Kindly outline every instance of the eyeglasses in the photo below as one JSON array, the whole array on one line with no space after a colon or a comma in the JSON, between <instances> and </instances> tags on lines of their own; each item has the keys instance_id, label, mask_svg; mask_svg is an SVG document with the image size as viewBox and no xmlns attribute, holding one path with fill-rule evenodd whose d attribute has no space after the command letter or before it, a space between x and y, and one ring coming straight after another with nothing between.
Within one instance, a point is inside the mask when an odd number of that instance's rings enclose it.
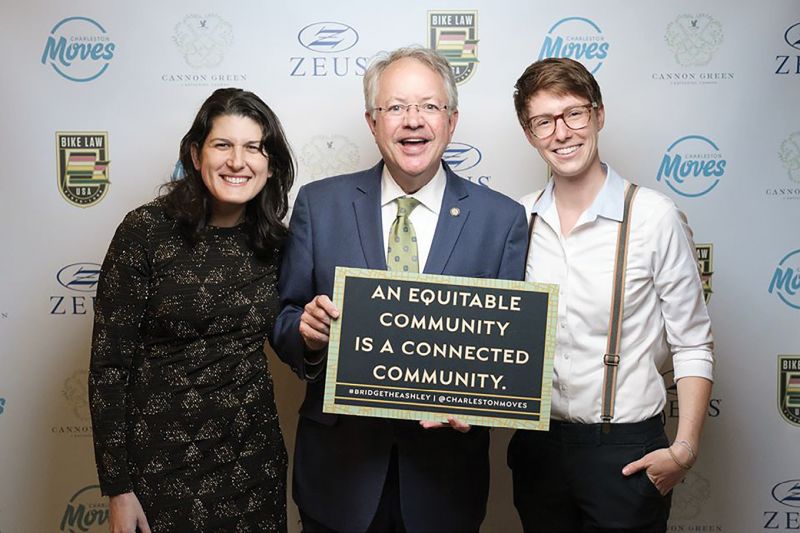
<instances>
[{"instance_id":1,"label":"eyeglasses","mask_svg":"<svg viewBox=\"0 0 800 533\"><path fill-rule=\"evenodd\" d=\"M563 113L556 115L540 115L530 118L527 126L536 139L543 139L549 137L555 132L557 120L561 118L566 126L573 130L578 130L586 127L590 121L592 109L598 108L596 101L591 103L567 108Z\"/></svg>"},{"instance_id":2,"label":"eyeglasses","mask_svg":"<svg viewBox=\"0 0 800 533\"><path fill-rule=\"evenodd\" d=\"M391 118L398 118L404 116L407 111L412 107L416 108L417 112L423 115L431 117L438 115L440 112L448 110L448 105L442 105L442 106L432 103L423 103L421 104L415 103L413 104L394 104L383 107L378 107L374 108L374 111L378 111Z\"/></svg>"}]
</instances>

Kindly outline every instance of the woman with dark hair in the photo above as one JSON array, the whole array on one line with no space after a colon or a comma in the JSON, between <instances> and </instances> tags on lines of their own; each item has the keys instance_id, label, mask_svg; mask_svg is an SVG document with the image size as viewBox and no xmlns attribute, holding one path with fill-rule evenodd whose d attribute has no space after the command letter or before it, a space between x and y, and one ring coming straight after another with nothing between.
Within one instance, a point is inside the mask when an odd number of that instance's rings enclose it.
<instances>
[{"instance_id":1,"label":"woman with dark hair","mask_svg":"<svg viewBox=\"0 0 800 533\"><path fill-rule=\"evenodd\" d=\"M103 263L97 295L89 383L96 461L102 492L110 497L110 520L112 532L157 531L286 531L285 483L286 453L279 424L263 345L274 324L279 304L276 286L280 249L287 232L283 222L294 177L293 158L279 121L269 107L253 93L231 88L216 90L201 107L179 150L185 178L165 185L166 194L128 213L118 228Z\"/></svg>"}]
</instances>

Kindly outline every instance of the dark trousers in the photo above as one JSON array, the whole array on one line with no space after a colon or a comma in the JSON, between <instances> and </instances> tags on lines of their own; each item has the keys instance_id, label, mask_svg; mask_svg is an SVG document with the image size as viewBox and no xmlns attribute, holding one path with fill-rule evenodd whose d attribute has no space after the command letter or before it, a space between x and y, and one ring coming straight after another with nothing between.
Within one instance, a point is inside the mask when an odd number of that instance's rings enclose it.
<instances>
[{"instance_id":1,"label":"dark trousers","mask_svg":"<svg viewBox=\"0 0 800 533\"><path fill-rule=\"evenodd\" d=\"M396 533L405 533L405 528L402 517L399 489L399 472L397 446L392 449L391 457L380 501L375 516L367 529L367 533L389 532ZM334 533L334 530L316 521L299 509L304 533ZM341 490L348 490L344 486Z\"/></svg>"},{"instance_id":2,"label":"dark trousers","mask_svg":"<svg viewBox=\"0 0 800 533\"><path fill-rule=\"evenodd\" d=\"M669 444L658 416L645 421L631 424L611 424L610 431L604 433L600 424L577 424L551 421L549 432L517 431L509 444L508 462L513 474L514 502L526 532L630 531L635 532L666 532L672 493L662 497L643 470L627 478L620 472L626 464Z\"/></svg>"}]
</instances>

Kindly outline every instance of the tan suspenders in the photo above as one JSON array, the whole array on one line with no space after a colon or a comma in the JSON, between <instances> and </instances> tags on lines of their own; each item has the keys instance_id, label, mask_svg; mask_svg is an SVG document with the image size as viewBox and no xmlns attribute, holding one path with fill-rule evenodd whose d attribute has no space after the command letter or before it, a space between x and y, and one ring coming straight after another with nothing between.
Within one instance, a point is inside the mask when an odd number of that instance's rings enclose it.
<instances>
[{"instance_id":1,"label":"tan suspenders","mask_svg":"<svg viewBox=\"0 0 800 533\"><path fill-rule=\"evenodd\" d=\"M609 321L609 332L606 353L603 358L605 370L604 374L601 419L603 423L603 431L607 433L611 429L609 425L613 417L616 392L616 383L620 358L621 329L622 325L628 242L630 234L630 215L633 199L639 186L631 183L626 190L623 217L622 221L618 229L618 235L615 259L614 281Z\"/></svg>"},{"instance_id":2,"label":"tan suspenders","mask_svg":"<svg viewBox=\"0 0 800 533\"><path fill-rule=\"evenodd\" d=\"M602 405L601 418L604 432L608 432L610 428L610 423L613 417L616 392L616 383L620 358L621 328L622 324L624 301L625 276L627 261L627 252L630 233L630 215L632 207L632 203L638 188L636 184L630 183L625 192L623 219L619 226L616 247L612 297L609 321L609 331L606 352L603 357L604 367L604 375L602 391ZM528 243L526 251L526 264L532 240L536 214L532 213L528 231Z\"/></svg>"}]
</instances>

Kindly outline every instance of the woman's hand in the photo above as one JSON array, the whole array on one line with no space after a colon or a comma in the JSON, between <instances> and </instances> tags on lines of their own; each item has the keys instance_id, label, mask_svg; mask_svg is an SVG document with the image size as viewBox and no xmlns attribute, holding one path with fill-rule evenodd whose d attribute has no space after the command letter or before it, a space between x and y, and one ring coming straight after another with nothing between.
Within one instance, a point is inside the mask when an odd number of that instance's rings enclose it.
<instances>
[{"instance_id":1,"label":"woman's hand","mask_svg":"<svg viewBox=\"0 0 800 533\"><path fill-rule=\"evenodd\" d=\"M139 500L133 492L129 492L109 497L109 507L110 517L109 521L111 533L152 533Z\"/></svg>"}]
</instances>

